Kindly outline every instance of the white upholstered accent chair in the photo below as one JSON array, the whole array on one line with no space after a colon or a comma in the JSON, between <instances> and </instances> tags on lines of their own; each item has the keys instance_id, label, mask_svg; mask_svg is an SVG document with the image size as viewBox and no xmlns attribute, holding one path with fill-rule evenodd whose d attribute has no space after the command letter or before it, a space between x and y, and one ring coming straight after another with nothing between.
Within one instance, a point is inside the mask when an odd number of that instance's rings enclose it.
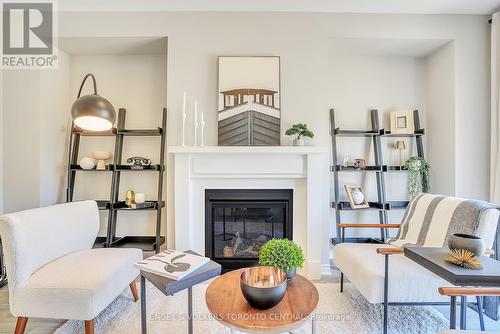
<instances>
[{"instance_id":1,"label":"white upholstered accent chair","mask_svg":"<svg viewBox=\"0 0 500 334\"><path fill-rule=\"evenodd\" d=\"M424 247L445 247L449 233L459 232L477 235L484 239L487 248L492 249L499 219L499 211L497 206L489 203L429 194L421 194L410 202L401 224L389 224L385 225L375 224L359 224L364 228L370 227L375 228L385 227L390 228L399 228L398 237L387 244L375 244L341 243L334 247L334 263L341 272L341 292L343 288L343 280L344 274L369 303L384 303L384 317L383 332L387 333L389 305L422 305L436 303L449 303L448 299L438 293L438 288L449 285L446 281L404 256L402 247L409 245ZM357 227L354 224L339 224L343 237L345 228Z\"/></svg>"},{"instance_id":2,"label":"white upholstered accent chair","mask_svg":"<svg viewBox=\"0 0 500 334\"><path fill-rule=\"evenodd\" d=\"M136 302L138 298L135 279L140 272L132 265L143 258L142 251L138 249L119 249L115 248L91 249L99 231L99 213L96 201L82 201L56 205L9 214L0 217L0 231L7 270L10 307L11 313L18 318L15 333L20 334L24 332L29 317L84 320L86 334L92 334L94 330L93 319L117 297L129 285Z\"/></svg>"}]
</instances>

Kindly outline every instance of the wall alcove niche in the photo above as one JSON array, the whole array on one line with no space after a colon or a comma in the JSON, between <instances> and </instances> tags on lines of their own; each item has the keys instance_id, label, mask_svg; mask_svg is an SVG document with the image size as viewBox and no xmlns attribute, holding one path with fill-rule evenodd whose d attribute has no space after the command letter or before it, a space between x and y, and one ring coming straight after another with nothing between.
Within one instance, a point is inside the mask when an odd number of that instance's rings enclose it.
<instances>
[{"instance_id":1,"label":"wall alcove niche","mask_svg":"<svg viewBox=\"0 0 500 334\"><path fill-rule=\"evenodd\" d=\"M82 79L86 73L93 73L97 81L98 93L109 100L118 112L118 108L125 108L127 112L125 128L132 129L154 129L162 125L162 109L167 106L167 37L61 37L59 41L59 65L57 70L40 72L40 85L52 87L50 96L40 96L39 110L40 118L40 177L40 207L65 200L67 153L71 105L75 99ZM111 172L83 172L77 173L75 185L74 200L86 199L109 200L111 185ZM131 212L118 211L116 235L146 236L155 234L155 211ZM140 173L122 171L119 199L123 200L128 189L145 193L147 200L155 200L157 196L158 173L154 172ZM123 164L128 157L139 156L150 158L153 164L159 163L160 140L156 137L125 137L123 145ZM80 141L79 160L83 157L92 157L92 151L108 151L113 153L115 140L115 136L85 136ZM100 210L101 224L99 237L106 236L108 210ZM166 234L166 215L163 211L162 220L162 236ZM92 88L88 81L81 94L92 93ZM164 176L163 199L166 200L166 175Z\"/></svg>"},{"instance_id":2,"label":"wall alcove niche","mask_svg":"<svg viewBox=\"0 0 500 334\"><path fill-rule=\"evenodd\" d=\"M453 195L455 180L454 164L455 130L454 118L455 108L454 41L445 39L391 39L369 38L334 38L329 41L329 103L335 110L337 127L348 129L371 129L369 109L378 109L381 128L390 129L389 112L401 110L419 110L422 126L426 132L424 139L424 153L432 168L432 183L434 192ZM349 154L350 159L365 158L369 166L374 164L372 141L365 138L343 138L338 144L338 161L342 161L345 153ZM384 164L399 165L398 151L393 149L394 142L402 138L406 143L406 149L402 152L404 160L417 153L415 141L408 138L382 137L382 152ZM342 173L339 181L342 190L344 185L361 185L369 198L376 199L377 194L375 173ZM386 173L385 180L388 200L407 200L407 172ZM342 213L344 222L374 223L378 222L378 211L354 212ZM377 237L379 230L348 229L345 237ZM395 210L388 213L388 223L399 223L405 210ZM340 201L347 200L346 195L340 191ZM332 223L330 235L335 236L335 227ZM334 198L332 185L330 198Z\"/></svg>"}]
</instances>

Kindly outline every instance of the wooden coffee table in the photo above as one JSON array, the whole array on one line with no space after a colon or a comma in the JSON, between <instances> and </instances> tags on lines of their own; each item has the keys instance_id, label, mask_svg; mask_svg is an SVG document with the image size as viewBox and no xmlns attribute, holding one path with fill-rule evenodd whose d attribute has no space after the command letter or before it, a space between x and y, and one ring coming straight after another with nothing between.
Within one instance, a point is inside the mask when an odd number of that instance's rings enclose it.
<instances>
[{"instance_id":1,"label":"wooden coffee table","mask_svg":"<svg viewBox=\"0 0 500 334\"><path fill-rule=\"evenodd\" d=\"M319 295L315 286L303 276L297 275L289 282L285 296L279 304L270 309L264 310L255 309L245 300L240 287L240 276L244 269L239 269L227 273L215 279L206 290L206 301L209 311L218 321L231 329L231 334L239 330L250 333L276 333L289 332L299 328L310 318L312 322L312 334L316 333L316 323L314 315L319 299Z\"/></svg>"}]
</instances>

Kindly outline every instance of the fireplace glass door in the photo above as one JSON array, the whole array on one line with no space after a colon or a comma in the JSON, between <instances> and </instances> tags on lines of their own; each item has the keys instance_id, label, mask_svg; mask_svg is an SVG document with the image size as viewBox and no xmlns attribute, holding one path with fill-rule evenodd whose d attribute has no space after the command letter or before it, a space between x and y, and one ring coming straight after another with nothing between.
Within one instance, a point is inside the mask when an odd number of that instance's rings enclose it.
<instances>
[{"instance_id":1,"label":"fireplace glass door","mask_svg":"<svg viewBox=\"0 0 500 334\"><path fill-rule=\"evenodd\" d=\"M223 272L239 268L252 266L258 264L258 256L261 248L268 240L286 238L292 240L293 232L293 221L292 217L293 207L293 189L205 189L205 256L221 264Z\"/></svg>"},{"instance_id":2,"label":"fireplace glass door","mask_svg":"<svg viewBox=\"0 0 500 334\"><path fill-rule=\"evenodd\" d=\"M285 202L260 202L257 201L253 202L219 202L213 203L211 215L212 215L213 259L248 258L257 259L262 245L273 238L282 239L285 235L285 220L287 205Z\"/></svg>"}]
</instances>

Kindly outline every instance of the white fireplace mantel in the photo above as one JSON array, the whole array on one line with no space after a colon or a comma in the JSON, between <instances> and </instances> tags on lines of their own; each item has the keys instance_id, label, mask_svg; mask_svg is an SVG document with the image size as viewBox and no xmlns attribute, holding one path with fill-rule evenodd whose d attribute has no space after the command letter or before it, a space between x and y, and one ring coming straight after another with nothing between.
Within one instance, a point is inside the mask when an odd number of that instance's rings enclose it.
<instances>
[{"instance_id":1,"label":"white fireplace mantel","mask_svg":"<svg viewBox=\"0 0 500 334\"><path fill-rule=\"evenodd\" d=\"M285 153L292 154L298 154L302 155L328 153L328 147L308 146L304 146L300 147L296 146L170 146L168 149L169 153L182 154L203 154L226 153L241 153L246 154L250 153L254 154L258 153L263 154L281 154Z\"/></svg>"},{"instance_id":2,"label":"white fireplace mantel","mask_svg":"<svg viewBox=\"0 0 500 334\"><path fill-rule=\"evenodd\" d=\"M216 146L190 147L170 146L167 151L174 157L174 218L175 248L180 249L191 249L201 254L205 254L205 189L294 189L293 226L293 238L304 250L306 261L302 273L313 279L319 279L322 271L328 269L328 241L329 231L328 218L329 202L328 198L329 180L328 147L293 147L289 146L267 147L228 147Z\"/></svg>"}]
</instances>

